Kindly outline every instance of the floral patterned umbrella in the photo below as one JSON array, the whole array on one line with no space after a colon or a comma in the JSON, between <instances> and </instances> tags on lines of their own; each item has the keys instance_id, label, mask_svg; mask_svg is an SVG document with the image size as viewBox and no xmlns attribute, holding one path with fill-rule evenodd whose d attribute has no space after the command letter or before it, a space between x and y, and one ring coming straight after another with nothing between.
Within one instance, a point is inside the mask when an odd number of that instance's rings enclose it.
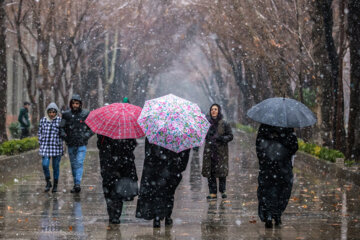
<instances>
[{"instance_id":1,"label":"floral patterned umbrella","mask_svg":"<svg viewBox=\"0 0 360 240\"><path fill-rule=\"evenodd\" d=\"M146 101L138 120L140 126L149 140L149 142L163 147L178 153L184 150L195 147L200 146L204 143L205 137L210 126L210 124L203 113L201 111L197 104L191 102L171 94L162 97Z\"/></svg>"}]
</instances>

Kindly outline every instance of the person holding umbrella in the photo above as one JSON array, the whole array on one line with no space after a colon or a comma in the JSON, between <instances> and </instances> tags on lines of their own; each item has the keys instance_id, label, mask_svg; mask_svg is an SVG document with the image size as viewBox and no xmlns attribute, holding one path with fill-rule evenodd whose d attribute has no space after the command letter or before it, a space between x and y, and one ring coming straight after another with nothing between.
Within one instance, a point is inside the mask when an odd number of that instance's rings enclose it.
<instances>
[{"instance_id":1,"label":"person holding umbrella","mask_svg":"<svg viewBox=\"0 0 360 240\"><path fill-rule=\"evenodd\" d=\"M287 206L291 193L293 181L292 162L292 158L298 149L298 145L297 138L294 131L294 127L304 127L312 125L316 122L316 118L312 112L304 105L296 100L285 98L270 98L252 107L247 113L250 118L261 123L256 140L256 151L259 162L258 189L257 191L258 203L258 214L260 218L265 224L265 228L272 228L274 219L276 226L282 224L281 217Z\"/></svg>"},{"instance_id":2,"label":"person holding umbrella","mask_svg":"<svg viewBox=\"0 0 360 240\"><path fill-rule=\"evenodd\" d=\"M92 111L89 115L85 122L94 132L98 134L97 146L99 150L100 165L101 171L103 191L107 207L107 211L109 216L109 222L112 224L119 224L122 211L123 201L132 201L134 197L138 195L138 179L136 171L134 150L137 145L136 139L145 135L136 121L141 112L141 108L127 103L114 103Z\"/></svg>"},{"instance_id":3,"label":"person holding umbrella","mask_svg":"<svg viewBox=\"0 0 360 240\"><path fill-rule=\"evenodd\" d=\"M258 133L256 141L256 151L259 162L258 188L257 193L259 204L258 211L260 219L264 222L266 227L268 228L272 227L272 220L275 219L275 225L281 225L281 215L285 210L289 200L291 193L293 181L292 164L292 157L298 149L298 142L293 128L285 128L261 124Z\"/></svg>"},{"instance_id":4,"label":"person holding umbrella","mask_svg":"<svg viewBox=\"0 0 360 240\"><path fill-rule=\"evenodd\" d=\"M147 220L153 220L153 228L159 228L161 220L165 219L165 226L171 226L173 222L171 217L174 204L174 197L177 186L180 184L182 177L182 173L186 168L189 158L190 149L177 153L157 145L149 143L148 139L146 137L145 144L145 158L140 187L140 191L136 209L136 218L143 218Z\"/></svg>"},{"instance_id":5,"label":"person holding umbrella","mask_svg":"<svg viewBox=\"0 0 360 240\"><path fill-rule=\"evenodd\" d=\"M153 219L153 228L159 228L161 220L165 219L165 226L171 226L173 222L171 218L174 204L174 196L176 189L182 178L182 173L186 168L189 158L190 149L202 145L210 125L204 114L202 114L198 105L187 100L176 96L171 93L162 97L146 101L138 121L142 129L146 135L145 146L145 159L136 211L136 217L151 220Z\"/></svg>"},{"instance_id":6,"label":"person holding umbrella","mask_svg":"<svg viewBox=\"0 0 360 240\"><path fill-rule=\"evenodd\" d=\"M217 191L218 191L216 178L220 179L219 180L219 191L221 194L222 198L227 198L226 189L226 178L228 174L228 163L229 159L228 148L228 143L233 140L233 136L232 131L230 126L223 118L220 105L216 104L212 104L210 108L208 119L211 124L210 128L206 136L206 139L203 156L203 160L202 175L208 179L209 194L206 199L215 199L217 196Z\"/></svg>"},{"instance_id":7,"label":"person holding umbrella","mask_svg":"<svg viewBox=\"0 0 360 240\"><path fill-rule=\"evenodd\" d=\"M107 207L107 210L109 218L109 222L113 224L119 224L122 211L123 201L132 201L135 196L137 196L138 190L137 183L138 179L136 171L134 150L137 145L136 139L114 139L98 134L97 146L99 150L100 165L102 180L103 191Z\"/></svg>"}]
</instances>

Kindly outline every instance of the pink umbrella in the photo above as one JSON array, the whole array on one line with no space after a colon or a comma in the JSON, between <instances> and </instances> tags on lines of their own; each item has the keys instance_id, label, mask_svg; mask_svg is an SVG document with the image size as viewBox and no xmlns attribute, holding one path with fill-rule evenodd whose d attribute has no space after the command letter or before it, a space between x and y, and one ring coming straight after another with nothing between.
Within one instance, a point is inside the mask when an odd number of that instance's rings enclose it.
<instances>
[{"instance_id":1,"label":"pink umbrella","mask_svg":"<svg viewBox=\"0 0 360 240\"><path fill-rule=\"evenodd\" d=\"M113 139L124 139L139 138L144 136L143 132L137 121L142 109L140 107L126 103L114 103L109 105L99 108L95 110L91 111L85 122L91 129L95 133L109 137Z\"/></svg>"}]
</instances>

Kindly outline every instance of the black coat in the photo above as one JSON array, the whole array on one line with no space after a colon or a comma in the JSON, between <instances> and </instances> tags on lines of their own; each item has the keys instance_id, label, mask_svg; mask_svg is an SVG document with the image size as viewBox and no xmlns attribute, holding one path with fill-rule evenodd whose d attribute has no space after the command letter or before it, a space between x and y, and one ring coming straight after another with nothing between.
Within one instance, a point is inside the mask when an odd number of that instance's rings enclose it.
<instances>
[{"instance_id":1,"label":"black coat","mask_svg":"<svg viewBox=\"0 0 360 240\"><path fill-rule=\"evenodd\" d=\"M264 221L268 215L275 216L281 216L287 205L291 194L293 180L292 165L292 157L298 149L298 144L296 136L293 129L276 127L262 124L259 129L256 141L256 151L259 161L259 173L258 180L259 186L257 191L259 203L259 216L262 221Z\"/></svg>"},{"instance_id":2,"label":"black coat","mask_svg":"<svg viewBox=\"0 0 360 240\"><path fill-rule=\"evenodd\" d=\"M136 183L138 179L136 171L134 150L137 145L137 141L134 139L112 139L106 136L98 135L97 146L99 150L100 163L101 171L101 175L103 179L103 187L105 198L111 198L114 200L132 200L136 195L131 196L130 199L120 199L122 198L116 191L116 185L121 182L120 180L125 178L130 179Z\"/></svg>"},{"instance_id":3,"label":"black coat","mask_svg":"<svg viewBox=\"0 0 360 240\"><path fill-rule=\"evenodd\" d=\"M60 137L65 141L68 146L82 146L87 145L89 138L94 134L91 130L85 123L86 119L90 111L79 108L81 109L78 111L69 110L64 112L62 116L62 120L60 124Z\"/></svg>"},{"instance_id":4,"label":"black coat","mask_svg":"<svg viewBox=\"0 0 360 240\"><path fill-rule=\"evenodd\" d=\"M149 143L146 138L145 147L145 157L143 170L140 187L140 191L136 211L136 217L148 220L154 219L156 217L162 219L165 217L170 217L173 209L175 191L182 178L182 173L186 168L189 158L190 150L186 150L179 153L176 153L159 146Z\"/></svg>"},{"instance_id":5,"label":"black coat","mask_svg":"<svg viewBox=\"0 0 360 240\"><path fill-rule=\"evenodd\" d=\"M211 126L206 136L203 156L202 175L208 178L211 176L217 177L225 177L228 175L229 167L229 156L228 143L233 140L233 136L232 132L231 127L225 120L221 119L217 121L213 119L209 116L207 116Z\"/></svg>"}]
</instances>

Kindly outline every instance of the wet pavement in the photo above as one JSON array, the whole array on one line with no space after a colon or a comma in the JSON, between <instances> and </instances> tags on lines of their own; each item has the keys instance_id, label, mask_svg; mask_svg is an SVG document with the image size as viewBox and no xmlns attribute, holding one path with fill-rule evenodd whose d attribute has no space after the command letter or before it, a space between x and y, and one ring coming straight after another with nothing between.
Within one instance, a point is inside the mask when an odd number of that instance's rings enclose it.
<instances>
[{"instance_id":1,"label":"wet pavement","mask_svg":"<svg viewBox=\"0 0 360 240\"><path fill-rule=\"evenodd\" d=\"M358 186L331 177L320 172L306 170L302 167L294 168L294 186L290 202L283 216L283 226L267 230L257 216L257 159L255 154L254 139L239 131L230 146L230 174L227 180L228 196L226 200L219 199L207 202L206 197L208 193L207 180L201 176L202 153L193 152L182 181L176 192L173 215L174 223L173 227L156 230L152 229L152 222L134 218L136 201L124 203L121 225L109 225L102 190L97 149L90 146L85 162L85 168L81 194L75 195L69 192L73 184L69 161L66 157L62 158L59 188L59 192L55 194L43 192L45 184L41 167L40 157L32 159L32 163L25 166L6 166L6 173L1 167L0 190L0 239L212 239L360 239L360 190ZM135 154L138 174L140 178L144 154L144 141L140 139Z\"/></svg>"}]
</instances>

